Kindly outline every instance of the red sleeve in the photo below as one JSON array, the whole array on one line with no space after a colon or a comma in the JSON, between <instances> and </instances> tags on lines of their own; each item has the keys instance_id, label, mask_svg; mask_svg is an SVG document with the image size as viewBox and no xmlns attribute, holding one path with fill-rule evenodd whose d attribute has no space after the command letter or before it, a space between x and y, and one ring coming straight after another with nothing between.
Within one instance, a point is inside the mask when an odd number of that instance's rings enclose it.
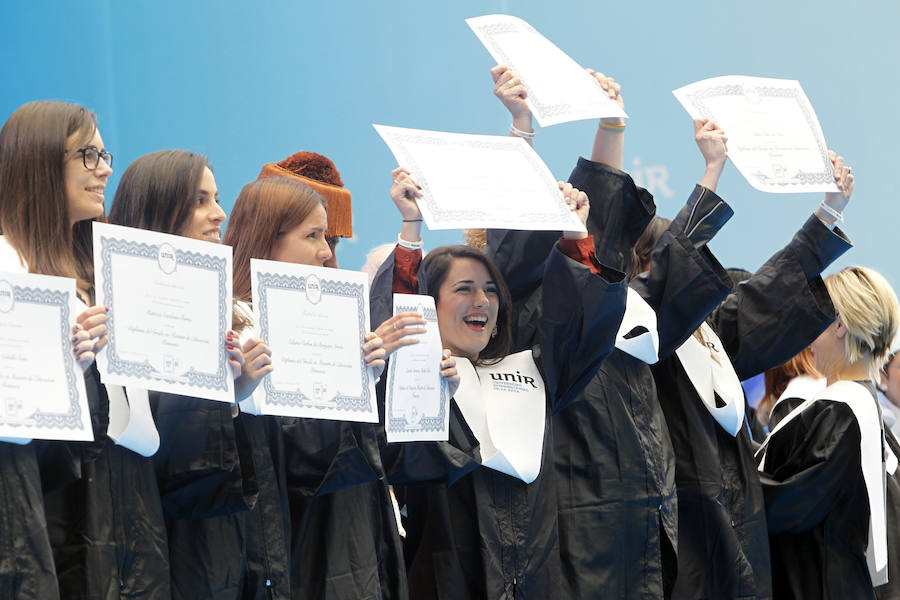
<instances>
[{"instance_id":1,"label":"red sleeve","mask_svg":"<svg viewBox=\"0 0 900 600\"><path fill-rule=\"evenodd\" d=\"M589 235L587 237L579 239L569 239L561 238L558 243L560 251L570 258L590 268L592 273L596 274L600 274L602 270L601 266L595 255L593 236Z\"/></svg>"},{"instance_id":2,"label":"red sleeve","mask_svg":"<svg viewBox=\"0 0 900 600\"><path fill-rule=\"evenodd\" d=\"M404 248L398 244L394 250L394 267L392 283L392 293L401 293L414 294L418 293L418 280L417 276L419 266L422 260L422 249L410 250Z\"/></svg>"}]
</instances>

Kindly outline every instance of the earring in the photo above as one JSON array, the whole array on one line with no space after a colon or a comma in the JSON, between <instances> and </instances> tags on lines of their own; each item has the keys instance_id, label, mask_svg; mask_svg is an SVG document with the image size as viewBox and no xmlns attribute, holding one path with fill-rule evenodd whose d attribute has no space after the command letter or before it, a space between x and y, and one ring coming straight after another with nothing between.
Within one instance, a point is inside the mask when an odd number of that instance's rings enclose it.
<instances>
[{"instance_id":1,"label":"earring","mask_svg":"<svg viewBox=\"0 0 900 600\"><path fill-rule=\"evenodd\" d=\"M498 332L496 324L493 329L491 334L491 338L495 338Z\"/></svg>"}]
</instances>

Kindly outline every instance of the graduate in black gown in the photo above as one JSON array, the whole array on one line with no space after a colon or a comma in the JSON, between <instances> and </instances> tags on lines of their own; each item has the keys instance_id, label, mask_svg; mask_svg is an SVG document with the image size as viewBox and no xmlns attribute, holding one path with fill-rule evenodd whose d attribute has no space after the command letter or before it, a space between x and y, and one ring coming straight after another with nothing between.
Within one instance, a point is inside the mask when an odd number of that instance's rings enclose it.
<instances>
[{"instance_id":1,"label":"graduate in black gown","mask_svg":"<svg viewBox=\"0 0 900 600\"><path fill-rule=\"evenodd\" d=\"M222 528L214 517L246 510L255 503L258 489L251 454L251 441L236 419L237 405L161 392L150 392L148 397L159 438L159 449L153 457L168 534L172 598L177 599L207 599L226 600L239 597L241 581L239 568L244 554L243 534L233 528ZM179 150L154 152L138 158L127 168L118 185L109 217L111 223L218 243L225 213L219 206L216 182L207 159L201 155ZM234 331L226 334L226 349L235 378L235 397L238 402L248 396L271 367L268 348L259 340L248 341L246 362Z\"/></svg>"},{"instance_id":2,"label":"graduate in black gown","mask_svg":"<svg viewBox=\"0 0 900 600\"><path fill-rule=\"evenodd\" d=\"M649 364L674 352L714 307L720 294L730 288L725 273L704 247L733 212L714 192L725 157L725 135L712 123L698 123L695 134L708 170L673 223L656 218L648 235L641 233L656 213L652 197L621 170L625 128L621 119L604 119L598 127L590 160L580 158L568 181L588 193L592 203L587 225L600 261L639 276L630 281L629 306L617 346L578 400L552 418L559 505L560 546L563 572L561 594L568 598L664 598L674 581L677 538L677 508L675 500L675 460ZM539 232L489 231L486 241L511 289L518 311L519 335L534 335L528 324L539 310L541 269L553 237ZM527 93L515 75L502 66L494 68L495 93L512 114L515 130L531 130L531 115L523 100ZM612 98L622 103L619 86L610 78L591 72ZM647 249L633 265L636 243Z\"/></svg>"},{"instance_id":3,"label":"graduate in black gown","mask_svg":"<svg viewBox=\"0 0 900 600\"><path fill-rule=\"evenodd\" d=\"M723 301L699 330L669 358L654 365L652 369L676 456L676 482L679 511L678 573L673 598L769 598L772 592L764 505L744 412L746 402L739 382L781 363L803 350L834 318L834 310L819 273L851 246L825 208L819 207L784 249L780 250L733 292L716 299ZM825 201L832 211L841 211L849 200L849 192L827 194ZM841 181L844 160L832 155L837 183Z\"/></svg>"},{"instance_id":4,"label":"graduate in black gown","mask_svg":"<svg viewBox=\"0 0 900 600\"><path fill-rule=\"evenodd\" d=\"M239 523L247 537L246 561L244 598L407 598L399 535L381 462L375 424L319 419L241 414L247 427L264 436L265 444L254 449L260 491L256 507ZM224 242L234 247L234 294L240 308L236 328L246 333L252 329L250 258L324 266L334 257L327 240L331 207L341 200L340 188L291 172L287 167L310 159L322 169L335 168L326 157L300 152L285 161L265 166L263 178L245 186L235 203ZM384 368L382 341L370 331L364 346L367 360L378 371ZM241 408L256 411L252 397ZM323 195L330 197L327 214Z\"/></svg>"},{"instance_id":5,"label":"graduate in black gown","mask_svg":"<svg viewBox=\"0 0 900 600\"><path fill-rule=\"evenodd\" d=\"M885 499L885 448L882 423L873 382L889 351L890 343L900 324L900 303L887 281L875 271L861 267L849 267L826 278L825 283L838 315L811 345L817 370L826 376L828 387L794 409L775 426L759 453L771 548L774 598L875 598L874 586L886 581L889 553Z\"/></svg>"},{"instance_id":6,"label":"graduate in black gown","mask_svg":"<svg viewBox=\"0 0 900 600\"><path fill-rule=\"evenodd\" d=\"M457 480L399 486L408 513L406 546L411 598L547 598L559 594L561 582L557 528L557 498L550 415L570 403L587 384L611 349L624 307L625 290L623 273L595 261L591 238L570 232L556 245L546 263L544 306L533 344L507 350L514 336L509 295L496 267L480 251L461 245L432 250L421 265L421 249L409 249L419 243L421 214L413 199L420 194L408 171L396 169L391 194L403 217L400 241L394 253L382 267L373 284L373 320L390 313L384 309L391 304L389 291L427 293L435 297L442 341L456 356L462 384L454 400L480 444L480 458L484 463L497 454L485 455L484 437L479 437L480 420L474 419L469 393L472 387L505 369L524 372L531 365L544 389L534 406L543 431L521 432L529 441L529 451L510 460L510 468L483 464ZM589 208L586 195L560 184L583 221ZM413 453L407 453L408 472L419 466ZM459 444L461 439L451 431L451 442ZM521 410L528 410L523 396Z\"/></svg>"}]
</instances>

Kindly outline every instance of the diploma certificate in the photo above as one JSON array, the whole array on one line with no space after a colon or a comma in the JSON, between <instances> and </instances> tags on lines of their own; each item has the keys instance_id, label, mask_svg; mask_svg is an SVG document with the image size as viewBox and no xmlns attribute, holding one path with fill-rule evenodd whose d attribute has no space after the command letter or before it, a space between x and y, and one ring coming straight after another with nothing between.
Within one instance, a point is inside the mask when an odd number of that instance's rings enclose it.
<instances>
[{"instance_id":1,"label":"diploma certificate","mask_svg":"<svg viewBox=\"0 0 900 600\"><path fill-rule=\"evenodd\" d=\"M75 283L73 279L30 274L0 272L0 437L11 438L65 440L93 440L93 435L82 370L75 360L72 341L72 328L81 306L76 299Z\"/></svg>"},{"instance_id":2,"label":"diploma certificate","mask_svg":"<svg viewBox=\"0 0 900 600\"><path fill-rule=\"evenodd\" d=\"M394 314L406 312L417 312L426 319L425 333L416 337L419 343L398 348L390 359L387 376L386 413L386 433L388 442L418 441L445 441L449 439L449 397L447 384L440 377L440 364L442 357L442 348L434 300L430 295L393 294Z\"/></svg>"},{"instance_id":3,"label":"diploma certificate","mask_svg":"<svg viewBox=\"0 0 900 600\"><path fill-rule=\"evenodd\" d=\"M369 329L368 276L361 272L251 259L251 269L254 317L260 336L271 348L273 371L262 380L255 394L261 413L268 414L350 421L378 422L378 413L372 371L365 367L362 345Z\"/></svg>"},{"instance_id":4,"label":"diploma certificate","mask_svg":"<svg viewBox=\"0 0 900 600\"><path fill-rule=\"evenodd\" d=\"M418 204L429 229L488 228L495 229L585 231L585 227L565 203L555 178L537 154L523 139L505 136L468 135L374 125L400 164L409 169L422 190Z\"/></svg>"},{"instance_id":5,"label":"diploma certificate","mask_svg":"<svg viewBox=\"0 0 900 600\"><path fill-rule=\"evenodd\" d=\"M623 109L605 93L596 80L572 59L522 19L506 15L488 15L465 20L498 64L504 64L514 71L521 80L527 91L526 102L538 123L543 126L584 119L614 117L628 117Z\"/></svg>"},{"instance_id":6,"label":"diploma certificate","mask_svg":"<svg viewBox=\"0 0 900 600\"><path fill-rule=\"evenodd\" d=\"M714 119L728 135L728 157L752 186L760 191L776 193L838 192L823 133L814 110L798 81L741 76L722 76L697 82L672 91L693 119Z\"/></svg>"},{"instance_id":7,"label":"diploma certificate","mask_svg":"<svg viewBox=\"0 0 900 600\"><path fill-rule=\"evenodd\" d=\"M232 323L232 253L230 247L178 236L95 222L93 227L95 274L97 302L109 308L108 330L109 344L98 356L97 361L103 383L137 386L141 388L221 401L234 402L233 376L225 351L225 336Z\"/></svg>"}]
</instances>

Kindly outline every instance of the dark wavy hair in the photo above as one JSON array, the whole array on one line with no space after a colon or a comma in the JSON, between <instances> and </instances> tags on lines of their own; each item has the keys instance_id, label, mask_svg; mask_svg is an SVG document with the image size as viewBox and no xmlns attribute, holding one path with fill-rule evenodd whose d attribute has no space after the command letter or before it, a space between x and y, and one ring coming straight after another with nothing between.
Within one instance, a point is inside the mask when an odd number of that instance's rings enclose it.
<instances>
[{"instance_id":1,"label":"dark wavy hair","mask_svg":"<svg viewBox=\"0 0 900 600\"><path fill-rule=\"evenodd\" d=\"M427 280L428 294L434 298L437 305L440 301L439 291L454 261L460 259L470 259L480 262L486 269L496 285L499 296L499 308L497 318L497 335L492 337L479 354L476 364L492 364L498 362L507 356L512 345L511 312L512 306L510 293L501 273L491 259L481 252L469 246L463 245L443 246L429 252L424 260L424 264Z\"/></svg>"}]
</instances>

